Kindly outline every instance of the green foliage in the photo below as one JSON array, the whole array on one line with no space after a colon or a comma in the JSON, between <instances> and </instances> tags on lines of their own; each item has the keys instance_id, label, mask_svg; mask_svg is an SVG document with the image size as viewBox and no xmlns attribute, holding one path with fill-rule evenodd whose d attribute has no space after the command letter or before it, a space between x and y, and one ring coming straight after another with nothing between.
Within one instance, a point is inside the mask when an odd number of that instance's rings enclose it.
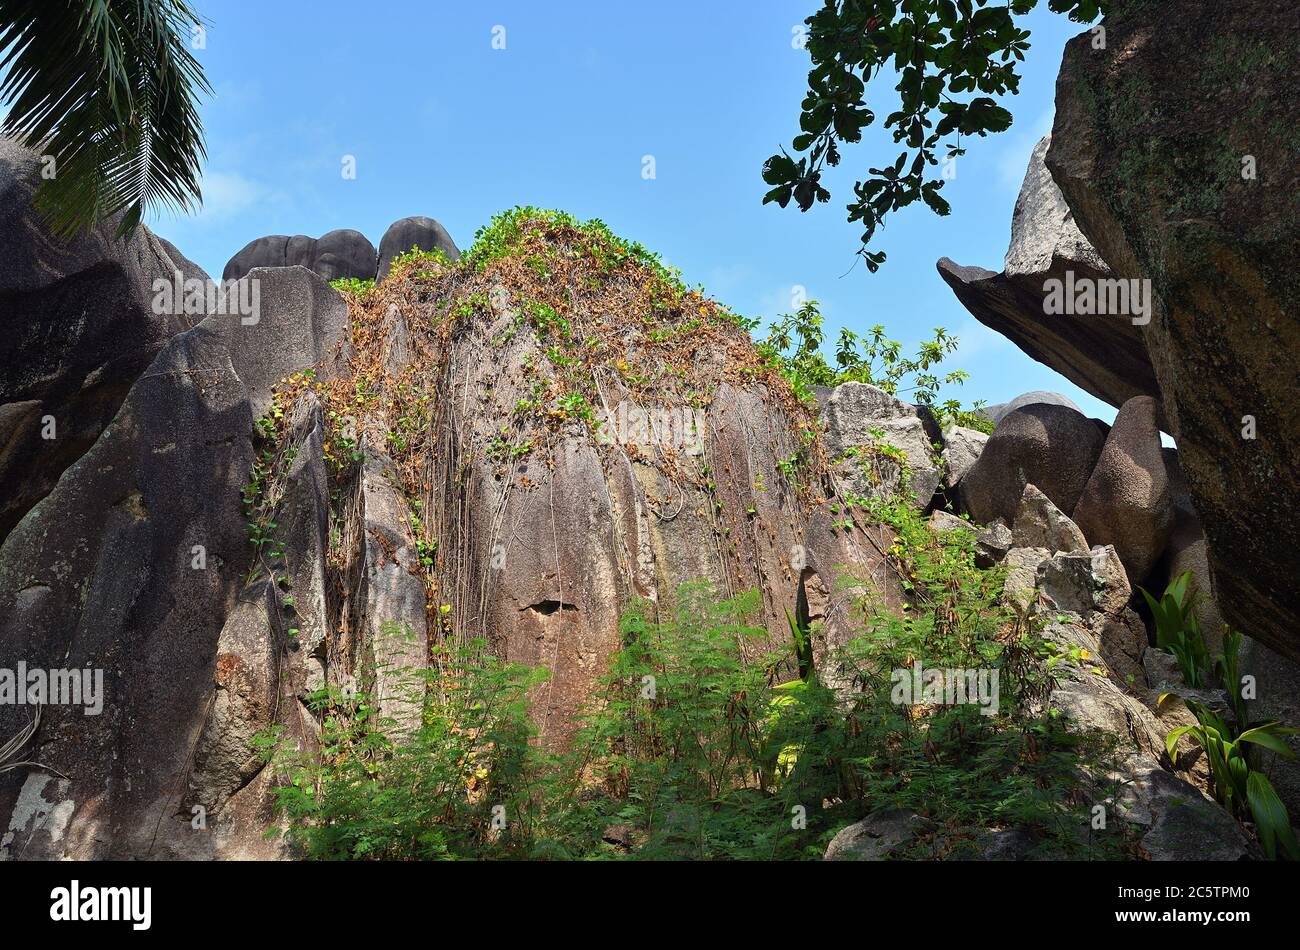
<instances>
[{"instance_id":1,"label":"green foliage","mask_svg":"<svg viewBox=\"0 0 1300 950\"><path fill-rule=\"evenodd\" d=\"M491 660L480 643L468 652L443 651L436 670L418 679L410 701L423 711L419 728L405 732L380 718L372 701L327 694L318 699L328 711L320 756L304 756L270 733L260 743L283 779L278 798L293 841L316 858L485 857L687 859L816 859L836 830L873 809L912 807L937 830L916 844L915 857L941 857L973 847L985 828L1013 825L1029 830L1045 854L1098 855L1102 845L1086 839L1086 803L1076 797L1079 767L1103 766L1110 749L1102 739L1072 732L1063 720L1033 711L1051 680L1042 663L1048 651L1027 629L1008 636L1008 615L997 604L1002 579L974 568L974 541L964 532L935 533L911 507L900 502L876 508L900 533L892 554L913 595L910 609L894 612L860 594L861 632L842 648L828 649L812 670L817 627L789 613L791 645L768 651L768 631L753 622L762 603L756 591L721 600L704 584L684 586L670 605L636 602L622 618L623 646L614 656L566 753L550 756L533 743L525 695L541 676ZM919 660L930 668L996 668L1004 685L992 716L971 705L902 705L893 695L893 672ZM505 806L506 827L492 829L492 803Z\"/></svg>"},{"instance_id":2,"label":"green foliage","mask_svg":"<svg viewBox=\"0 0 1300 950\"><path fill-rule=\"evenodd\" d=\"M614 821L636 829L639 858L776 857L777 835L786 818L770 799L771 767L775 764L774 743L766 725L773 697L767 663L746 664L743 654L747 644L751 652L766 632L749 622L760 602L755 592L720 602L706 586L683 587L671 613L656 620L650 603L635 604L621 622L625 647L616 655L575 746L579 759L600 764L604 794L590 803L581 823L596 830Z\"/></svg>"},{"instance_id":3,"label":"green foliage","mask_svg":"<svg viewBox=\"0 0 1300 950\"><path fill-rule=\"evenodd\" d=\"M533 820L529 807L529 781L542 755L529 742L535 733L527 711L527 692L545 679L544 672L499 662L479 640L461 648L442 648L431 670L393 670L402 683L400 703L418 713L416 728L404 730L394 719L384 717L371 697L349 697L335 688L313 695L311 705L325 714L319 755L302 753L275 728L260 735L256 745L281 776L276 803L288 822L287 837L313 859L417 859L476 858L488 853L504 857L525 855Z\"/></svg>"},{"instance_id":4,"label":"green foliage","mask_svg":"<svg viewBox=\"0 0 1300 950\"><path fill-rule=\"evenodd\" d=\"M420 279L435 276L441 268L451 266L452 262L441 248L427 250L415 246L396 255L390 263L389 279L398 279L405 277Z\"/></svg>"},{"instance_id":5,"label":"green foliage","mask_svg":"<svg viewBox=\"0 0 1300 950\"><path fill-rule=\"evenodd\" d=\"M1159 601L1143 588L1139 588L1151 611L1156 628L1156 646L1174 655L1184 680L1191 687L1201 687L1209 667L1208 653L1194 613L1196 593L1191 586L1191 572L1187 571L1173 579Z\"/></svg>"},{"instance_id":6,"label":"green foliage","mask_svg":"<svg viewBox=\"0 0 1300 950\"><path fill-rule=\"evenodd\" d=\"M1232 717L1226 720L1204 704L1186 700L1199 725L1175 728L1166 736L1166 750L1171 760L1177 762L1177 742L1186 735L1205 751L1216 798L1233 815L1241 817L1248 813L1253 817L1261 846L1270 860L1276 859L1279 843L1290 859L1300 860L1300 853L1286 809L1266 776L1256 767L1251 747L1258 746L1289 759L1296 756L1283 737L1300 732L1275 720L1251 723L1240 671L1239 654L1242 638L1240 633L1226 629L1224 637L1224 651L1215 662L1215 669L1228 693ZM1188 575L1181 575L1174 582L1185 593Z\"/></svg>"},{"instance_id":7,"label":"green foliage","mask_svg":"<svg viewBox=\"0 0 1300 950\"><path fill-rule=\"evenodd\" d=\"M1185 734L1205 750L1216 798L1230 813L1239 816L1249 813L1254 819L1260 843L1269 859L1276 859L1278 843L1292 860L1300 860L1300 852L1286 810L1266 776L1252 766L1247 744L1257 745L1290 759L1296 756L1282 737L1297 733L1296 729L1282 726L1277 719L1248 728L1238 721L1228 722L1203 704L1187 701L1199 725L1177 727L1166 736L1166 749L1171 759L1177 761L1176 744Z\"/></svg>"},{"instance_id":8,"label":"green foliage","mask_svg":"<svg viewBox=\"0 0 1300 950\"><path fill-rule=\"evenodd\" d=\"M840 143L858 143L877 115L866 103L867 86L884 72L896 78L897 106L882 123L904 150L887 166L869 169L869 177L855 185L848 221L863 223L861 256L872 273L885 261L885 253L869 251L870 241L890 213L920 200L941 216L951 209L941 193L945 177L929 174L942 155L952 161L964 154L963 137L1006 131L1013 117L994 97L1017 94L1020 78L1016 64L1024 60L1030 34L1016 23L1037 6L1038 0L992 3L987 0L881 0L824 0L822 8L808 19L807 48L812 64L792 151L805 154L796 159L783 150L766 161L762 178L771 187L763 200L786 207L793 198L802 212L831 197L822 183L823 170L841 163ZM1079 22L1090 22L1109 7L1109 0L1050 0L1049 7Z\"/></svg>"},{"instance_id":9,"label":"green foliage","mask_svg":"<svg viewBox=\"0 0 1300 950\"><path fill-rule=\"evenodd\" d=\"M758 344L761 352L778 366L801 398L811 398L812 386L834 386L844 382L859 382L874 385L895 396L908 396L918 403L931 406L942 421L954 420L961 424L977 420L982 431L988 422L974 412L962 411L959 401L951 400L935 405L942 384L961 385L970 377L965 371L953 370L941 376L937 368L957 349L958 340L942 328L935 328L933 339L921 342L915 357L904 357L900 342L888 339L884 326L875 326L863 337L845 328L840 330L833 368L822 355L825 333L818 301L808 301L794 314L783 314L770 328L767 337Z\"/></svg>"},{"instance_id":10,"label":"green foliage","mask_svg":"<svg viewBox=\"0 0 1300 950\"><path fill-rule=\"evenodd\" d=\"M1215 672L1219 682L1227 692L1233 714L1237 722L1245 723L1249 721L1248 708L1244 693L1240 668L1240 649L1242 642L1242 635L1238 632L1225 628L1223 639L1223 653L1215 660Z\"/></svg>"},{"instance_id":11,"label":"green foliage","mask_svg":"<svg viewBox=\"0 0 1300 950\"><path fill-rule=\"evenodd\" d=\"M660 278L676 289L684 290L679 271L666 267L659 255L650 251L638 242L627 241L611 231L605 223L597 219L582 222L564 211L540 209L529 206L519 206L495 215L488 224L476 232L473 245L464 258L468 266L481 270L493 261L515 254L519 251L529 228L564 227L577 229L591 241L589 249L603 267L611 271L629 262L636 262L649 268ZM544 261L533 257L528 263L533 269L546 266Z\"/></svg>"},{"instance_id":12,"label":"green foliage","mask_svg":"<svg viewBox=\"0 0 1300 950\"><path fill-rule=\"evenodd\" d=\"M132 233L147 210L161 206L186 210L201 202L199 176L205 154L196 95L213 92L189 46L190 33L200 19L185 0L57 3L34 0L0 0L0 102L8 108L0 132L54 158L53 176L43 178L35 200L56 235L66 238L120 213L119 237Z\"/></svg>"},{"instance_id":13,"label":"green foliage","mask_svg":"<svg viewBox=\"0 0 1300 950\"><path fill-rule=\"evenodd\" d=\"M341 293L347 293L363 298L375 289L376 283L374 279L340 278L329 282L330 286Z\"/></svg>"}]
</instances>

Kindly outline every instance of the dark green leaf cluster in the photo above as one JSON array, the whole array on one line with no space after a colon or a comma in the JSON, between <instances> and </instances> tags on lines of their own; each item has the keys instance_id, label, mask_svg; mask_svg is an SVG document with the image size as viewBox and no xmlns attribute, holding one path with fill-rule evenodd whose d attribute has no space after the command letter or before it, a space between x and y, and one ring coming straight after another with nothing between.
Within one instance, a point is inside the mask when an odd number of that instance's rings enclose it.
<instances>
[{"instance_id":1,"label":"dark green leaf cluster","mask_svg":"<svg viewBox=\"0 0 1300 950\"><path fill-rule=\"evenodd\" d=\"M883 73L896 77L897 106L884 117L883 126L904 149L891 164L869 168L868 177L856 183L848 217L863 226L861 255L872 273L886 260L884 252L870 252L869 244L890 213L920 200L941 216L950 213L949 203L940 195L945 179L929 173L942 160L954 161L965 152L962 138L1006 131L1013 117L996 99L1019 92L1018 66L1029 47L1029 33L1015 21L1035 8L1039 0L1012 0L1003 4L984 0L826 0L820 10L808 18L807 50L812 62L793 150L797 158L783 150L766 161L762 177L770 187L763 201L786 207L792 199L803 212L832 196L821 180L825 169L841 163L840 143L856 144L878 116L866 102L867 86ZM1090 22L1106 9L1106 0L1050 0L1049 7L1079 22Z\"/></svg>"}]
</instances>

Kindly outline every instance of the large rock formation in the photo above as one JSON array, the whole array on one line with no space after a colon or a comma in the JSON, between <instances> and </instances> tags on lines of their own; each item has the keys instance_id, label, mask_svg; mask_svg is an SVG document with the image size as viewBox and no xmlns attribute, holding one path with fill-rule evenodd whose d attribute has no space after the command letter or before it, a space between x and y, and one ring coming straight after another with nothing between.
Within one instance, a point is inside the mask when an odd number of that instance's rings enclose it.
<instances>
[{"instance_id":1,"label":"large rock formation","mask_svg":"<svg viewBox=\"0 0 1300 950\"><path fill-rule=\"evenodd\" d=\"M219 638L252 558L241 501L254 464L254 406L268 406L277 380L295 369L320 363L322 378L347 326L347 307L317 276L298 268L254 271L265 292L259 321L249 325L236 316L212 316L171 341L134 384L116 416L89 451L66 471L53 491L28 513L0 547L0 668L103 670L102 712L87 715L79 705L47 705L31 757L47 768L9 772L0 784L0 846L6 856L136 858L221 853L216 838L194 831L186 795L197 740L210 707L222 714L216 688L243 659L219 650ZM0 734L11 735L32 715L25 706L0 706ZM258 840L257 828L244 828L245 840ZM259 641L257 649L275 655L274 645ZM222 758L209 750L208 763Z\"/></svg>"},{"instance_id":2,"label":"large rock formation","mask_svg":"<svg viewBox=\"0 0 1300 950\"><path fill-rule=\"evenodd\" d=\"M1036 145L1014 210L1011 239L1001 275L976 267L963 267L943 257L937 265L940 274L976 319L1010 339L1028 355L1054 369L1086 391L1118 408L1134 395L1160 396L1140 327L1129 314L1048 312L1049 281L1061 281L1062 293L1067 283L1107 280L1114 277L1105 261L1082 234L1043 161L1050 143L1050 135Z\"/></svg>"},{"instance_id":3,"label":"large rock formation","mask_svg":"<svg viewBox=\"0 0 1300 950\"><path fill-rule=\"evenodd\" d=\"M125 242L115 237L115 223L107 222L66 242L53 239L31 202L42 170L39 155L0 137L0 321L6 329L0 340L0 542L28 510L51 490L62 472L88 449L115 414L133 383L170 337L200 321L203 311L186 315L182 302L170 294L161 306L155 306L154 280L205 279L206 275L142 226Z\"/></svg>"},{"instance_id":4,"label":"large rock formation","mask_svg":"<svg viewBox=\"0 0 1300 950\"><path fill-rule=\"evenodd\" d=\"M1014 411L1028 406L1042 404L1065 406L1079 412L1083 412L1079 406L1068 397L1060 393L1040 390L1022 394L1004 403L989 405L982 410L982 414L996 425L1007 415Z\"/></svg>"},{"instance_id":5,"label":"large rock formation","mask_svg":"<svg viewBox=\"0 0 1300 950\"><path fill-rule=\"evenodd\" d=\"M920 508L928 506L940 483L942 472L933 447L941 438L929 410L908 404L869 384L849 382L836 387L821 402L821 415L826 427L826 449L837 463L837 471L845 488L852 492L869 497L886 497L898 488L907 469L909 490ZM890 451L901 453L901 457L891 457Z\"/></svg>"},{"instance_id":6,"label":"large rock formation","mask_svg":"<svg viewBox=\"0 0 1300 950\"><path fill-rule=\"evenodd\" d=\"M1081 731L1110 737L1114 745L1102 761L1079 764L1077 794L1107 822L1097 833L1118 836L1122 828L1138 840L1139 854L1158 861L1235 860L1260 857L1259 849L1236 822L1206 794L1205 771L1191 768L1175 773L1164 746L1164 735L1186 719L1166 719L1174 714L1159 702L1158 684L1147 684L1141 663L1148 651L1141 622L1126 605L1131 591L1113 548L1097 546L1090 551L1070 550L1053 555L1048 548L1017 547L1007 557L1024 568L1028 586L1024 591L1009 584L1005 596L1017 611L1040 601L1051 617L1042 634L1059 656L1047 706ZM907 809L880 810L838 832L825 851L825 860L872 861L906 857L909 845L921 834L941 832L936 823ZM1020 860L1061 856L1031 834L1011 823L978 836L965 846L974 858L985 860ZM1063 536L1079 533L1032 485L1026 490L1025 517L1040 529L1050 520L1066 527ZM1192 750L1187 742L1179 748L1180 766L1187 765L1181 752ZM1034 530L1023 535L1034 541Z\"/></svg>"},{"instance_id":7,"label":"large rock formation","mask_svg":"<svg viewBox=\"0 0 1300 950\"><path fill-rule=\"evenodd\" d=\"M1032 404L1003 417L976 462L965 474L961 483L961 498L975 521L986 524L998 518L1008 524L1014 521L1026 483L1034 483L1061 511L1072 512L1093 470L1104 441L1102 432L1094 422L1071 408L1050 404Z\"/></svg>"},{"instance_id":8,"label":"large rock formation","mask_svg":"<svg viewBox=\"0 0 1300 950\"><path fill-rule=\"evenodd\" d=\"M757 588L767 637L746 645L755 660L789 644L788 612L822 626L815 650L822 656L850 633L841 581L845 568L892 604L900 587L883 557L889 533L828 510L831 481L815 432L817 417L757 355L741 328L719 316L700 326L696 299L679 340L605 321L592 299L570 298L584 346L609 347L609 365L629 368L595 376L589 402L560 398L573 383L559 349L569 338L554 325L530 323L508 292L466 318L415 284L354 313L316 274L298 267L252 270L262 301L256 321L216 315L173 339L135 383L112 424L0 546L0 668L103 670L102 710L91 716L75 705L49 705L25 758L40 764L0 773L0 849L7 858L269 857L282 851L264 838L274 777L249 744L270 727L310 752L320 724L306 700L316 689L353 683L375 695L380 715L411 725L402 669L423 669L434 639L487 637L503 660L546 666L552 677L533 697L533 713L545 744L562 747L621 641L619 621L633 597L669 605L685 582L705 580L723 595ZM448 274L471 301L507 286L508 270ZM659 369L683 358L693 369L648 389L628 363ZM31 720L31 708L0 707L0 735L11 736Z\"/></svg>"},{"instance_id":9,"label":"large rock formation","mask_svg":"<svg viewBox=\"0 0 1300 950\"><path fill-rule=\"evenodd\" d=\"M1076 505L1073 518L1093 545L1113 544L1126 568L1131 586L1141 585L1164 552L1174 520L1173 508L1156 415L1158 406L1151 397L1141 396L1124 403L1107 437L1097 463Z\"/></svg>"},{"instance_id":10,"label":"large rock formation","mask_svg":"<svg viewBox=\"0 0 1300 950\"><path fill-rule=\"evenodd\" d=\"M1300 586L1295 583L1295 552L1300 549L1300 444L1293 436L1300 428L1296 355L1300 350L1300 284L1294 262L1300 255L1300 194L1294 180L1295 128L1300 127L1300 73L1276 38L1300 33L1300 7L1289 0L1179 0L1171 4L1115 3L1106 21L1105 49L1097 49L1089 32L1069 42L1057 86L1055 123L1046 162L1083 234L1121 278L1151 280L1156 303L1146 337L1164 409L1208 541L1218 603L1228 620L1293 660L1300 658Z\"/></svg>"},{"instance_id":11,"label":"large rock formation","mask_svg":"<svg viewBox=\"0 0 1300 950\"><path fill-rule=\"evenodd\" d=\"M239 280L256 267L303 266L329 281L345 278L370 280L376 277L377 253L373 244L360 232L350 229L336 229L317 239L304 236L271 235L253 240L231 258L223 270L223 280Z\"/></svg>"},{"instance_id":12,"label":"large rock formation","mask_svg":"<svg viewBox=\"0 0 1300 950\"><path fill-rule=\"evenodd\" d=\"M398 255L417 249L430 252L441 251L452 262L459 260L460 253L450 235L438 221L426 216L410 216L394 222L383 235L379 245L377 279L382 280L388 275L393 261Z\"/></svg>"}]
</instances>

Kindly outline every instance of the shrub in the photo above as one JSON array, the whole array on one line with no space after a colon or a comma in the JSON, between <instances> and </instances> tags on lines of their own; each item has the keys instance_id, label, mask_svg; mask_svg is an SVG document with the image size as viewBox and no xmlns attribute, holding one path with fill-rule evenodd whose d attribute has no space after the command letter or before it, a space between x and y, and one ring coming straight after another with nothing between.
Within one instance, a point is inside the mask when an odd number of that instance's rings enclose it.
<instances>
[{"instance_id":1,"label":"shrub","mask_svg":"<svg viewBox=\"0 0 1300 950\"><path fill-rule=\"evenodd\" d=\"M1254 819L1258 838L1267 858L1276 859L1279 844L1291 860L1300 860L1300 851L1285 807L1269 780L1257 767L1251 746L1258 746L1287 758L1296 758L1283 737L1300 731L1283 725L1277 720L1255 723L1250 722L1239 670L1240 633L1229 630L1224 635L1224 651L1215 663L1222 682L1228 691L1233 717L1225 719L1202 703L1185 701L1197 719L1197 725L1176 728L1166 736L1166 749L1171 760L1177 762L1177 743L1185 734L1206 752L1215 798L1234 816L1243 817L1248 814Z\"/></svg>"},{"instance_id":2,"label":"shrub","mask_svg":"<svg viewBox=\"0 0 1300 950\"><path fill-rule=\"evenodd\" d=\"M1209 665L1208 653L1194 613L1196 594L1191 584L1191 572L1187 571L1172 580L1159 601L1143 588L1139 588L1151 611L1156 628L1156 645L1175 657L1184 680L1190 687L1201 687Z\"/></svg>"}]
</instances>

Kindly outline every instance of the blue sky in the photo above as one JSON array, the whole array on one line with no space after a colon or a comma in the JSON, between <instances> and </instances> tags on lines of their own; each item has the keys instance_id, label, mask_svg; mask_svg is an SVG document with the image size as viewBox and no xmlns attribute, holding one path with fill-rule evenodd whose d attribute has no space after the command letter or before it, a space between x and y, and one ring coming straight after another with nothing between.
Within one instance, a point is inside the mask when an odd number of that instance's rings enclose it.
<instances>
[{"instance_id":1,"label":"blue sky","mask_svg":"<svg viewBox=\"0 0 1300 950\"><path fill-rule=\"evenodd\" d=\"M202 105L208 149L202 212L189 218L166 215L149 223L214 276L249 239L272 233L319 235L334 228L355 227L377 244L388 224L405 215L427 214L441 221L463 249L494 212L519 204L561 208L583 218L601 217L617 232L660 252L685 278L746 315L768 318L789 310L794 286L821 302L831 341L842 325L859 331L880 322L909 347L939 325L957 333L963 344L951 363L973 377L955 396L994 403L1037 388L1063 391L1090 413L1110 421L1115 413L971 318L934 271L939 256L1000 271L1014 202L1032 146L1050 128L1055 78L1065 41L1084 28L1041 9L1025 21L1033 34L1020 94L1006 102L1016 120L1008 133L973 141L944 192L954 212L941 220L919 205L893 217L877 240L890 259L877 275L853 264L860 233L844 219L853 179L898 153L878 130L851 148L829 182L833 200L806 214L763 205L762 161L794 137L808 66L807 54L792 45L792 31L821 0L660 0L650 4L588 0L493 2L195 0L210 25L200 57L217 94ZM868 102L895 95L888 81L868 89ZM355 181L340 174L347 155L357 159ZM654 155L656 178L642 179L642 161ZM491 45L496 26L505 27L505 50Z\"/></svg>"}]
</instances>

